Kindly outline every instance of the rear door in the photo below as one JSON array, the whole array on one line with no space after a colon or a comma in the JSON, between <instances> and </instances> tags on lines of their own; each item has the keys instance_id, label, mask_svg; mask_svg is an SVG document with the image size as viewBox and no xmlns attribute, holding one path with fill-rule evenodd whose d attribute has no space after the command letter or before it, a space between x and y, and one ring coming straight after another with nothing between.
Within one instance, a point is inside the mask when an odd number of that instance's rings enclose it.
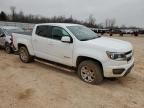
<instances>
[{"instance_id":1,"label":"rear door","mask_svg":"<svg viewBox=\"0 0 144 108\"><path fill-rule=\"evenodd\" d=\"M51 44L52 37L51 32L52 34L51 30L52 32L52 27L47 25L39 25L41 26L37 26L36 31L36 32L33 37L32 40L32 42L34 50L36 56L44 59L51 60L52 57L50 56L52 56L51 53L53 49L51 49L52 47L52 42Z\"/></svg>"}]
</instances>

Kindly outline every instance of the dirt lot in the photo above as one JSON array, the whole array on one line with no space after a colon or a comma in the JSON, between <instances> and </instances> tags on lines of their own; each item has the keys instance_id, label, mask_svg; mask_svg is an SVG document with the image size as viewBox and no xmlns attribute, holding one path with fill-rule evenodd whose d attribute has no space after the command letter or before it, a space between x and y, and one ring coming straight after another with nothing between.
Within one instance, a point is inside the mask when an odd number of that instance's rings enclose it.
<instances>
[{"instance_id":1,"label":"dirt lot","mask_svg":"<svg viewBox=\"0 0 144 108\"><path fill-rule=\"evenodd\" d=\"M134 45L135 51L135 67L131 73L127 76L125 78L121 78L117 80L112 81L112 80L105 79L102 85L90 85L80 80L75 73L71 73L64 71L36 62L29 64L22 64L17 55L9 55L5 53L1 48L0 51L0 108L144 108L144 37L115 37L120 39L130 41Z\"/></svg>"}]
</instances>

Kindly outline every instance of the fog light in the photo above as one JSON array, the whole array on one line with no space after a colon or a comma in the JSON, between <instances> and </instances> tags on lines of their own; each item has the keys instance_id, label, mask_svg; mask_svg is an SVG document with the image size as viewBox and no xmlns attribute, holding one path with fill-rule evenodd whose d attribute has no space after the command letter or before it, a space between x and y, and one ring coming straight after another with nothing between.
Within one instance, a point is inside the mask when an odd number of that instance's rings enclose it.
<instances>
[{"instance_id":1,"label":"fog light","mask_svg":"<svg viewBox=\"0 0 144 108\"><path fill-rule=\"evenodd\" d=\"M121 74L126 70L122 68L123 69L113 69L113 74Z\"/></svg>"}]
</instances>

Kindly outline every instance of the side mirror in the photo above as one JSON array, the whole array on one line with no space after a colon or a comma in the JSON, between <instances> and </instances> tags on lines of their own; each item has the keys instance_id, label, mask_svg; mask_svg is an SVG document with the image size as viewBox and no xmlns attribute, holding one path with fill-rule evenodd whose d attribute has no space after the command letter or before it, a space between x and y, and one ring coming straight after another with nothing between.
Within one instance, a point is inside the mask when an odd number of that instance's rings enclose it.
<instances>
[{"instance_id":1,"label":"side mirror","mask_svg":"<svg viewBox=\"0 0 144 108\"><path fill-rule=\"evenodd\" d=\"M5 37L5 34L1 33L0 36L1 37Z\"/></svg>"},{"instance_id":2,"label":"side mirror","mask_svg":"<svg viewBox=\"0 0 144 108\"><path fill-rule=\"evenodd\" d=\"M63 42L67 43L71 43L71 40L69 36L63 36L61 40Z\"/></svg>"}]
</instances>

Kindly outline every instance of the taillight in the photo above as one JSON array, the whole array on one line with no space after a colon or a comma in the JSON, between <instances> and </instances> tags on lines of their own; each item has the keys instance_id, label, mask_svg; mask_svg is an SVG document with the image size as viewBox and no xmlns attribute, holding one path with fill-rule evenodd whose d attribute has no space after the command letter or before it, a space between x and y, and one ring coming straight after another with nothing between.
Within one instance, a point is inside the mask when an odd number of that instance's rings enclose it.
<instances>
[{"instance_id":1,"label":"taillight","mask_svg":"<svg viewBox=\"0 0 144 108\"><path fill-rule=\"evenodd\" d=\"M11 39L11 44L13 44L13 35L11 35L10 41Z\"/></svg>"}]
</instances>

